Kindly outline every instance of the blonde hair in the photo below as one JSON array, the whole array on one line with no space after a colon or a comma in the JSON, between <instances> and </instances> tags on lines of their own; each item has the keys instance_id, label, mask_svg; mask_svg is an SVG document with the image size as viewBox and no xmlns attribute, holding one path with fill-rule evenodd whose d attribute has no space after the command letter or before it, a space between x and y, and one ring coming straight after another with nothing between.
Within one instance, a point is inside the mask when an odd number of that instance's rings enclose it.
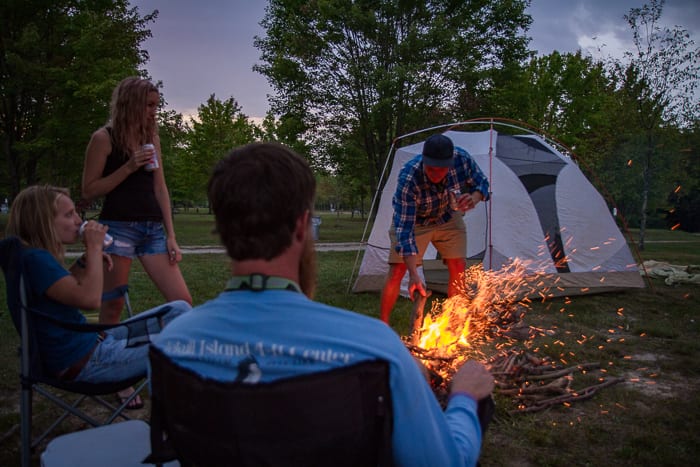
<instances>
[{"instance_id":1,"label":"blonde hair","mask_svg":"<svg viewBox=\"0 0 700 467\"><path fill-rule=\"evenodd\" d=\"M110 108L110 118L107 125L111 127L113 139L117 146L122 149L127 157L130 152L146 143L152 143L157 131L156 123L147 119L145 111L149 94L153 92L158 93L158 89L150 81L137 77L129 77L122 80L113 91Z\"/></svg>"},{"instance_id":2,"label":"blonde hair","mask_svg":"<svg viewBox=\"0 0 700 467\"><path fill-rule=\"evenodd\" d=\"M47 185L35 185L26 188L19 193L13 202L9 212L8 222L6 228L6 236L18 236L25 245L46 250L62 262L64 258L64 247L55 230L54 219L57 214L58 200L60 196L71 197L68 189Z\"/></svg>"}]
</instances>

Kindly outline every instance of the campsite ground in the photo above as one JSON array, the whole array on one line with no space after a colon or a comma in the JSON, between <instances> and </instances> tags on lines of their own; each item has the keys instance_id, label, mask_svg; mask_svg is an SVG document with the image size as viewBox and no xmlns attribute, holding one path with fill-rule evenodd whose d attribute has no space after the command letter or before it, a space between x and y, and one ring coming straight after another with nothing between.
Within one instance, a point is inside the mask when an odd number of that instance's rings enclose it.
<instances>
[{"instance_id":1,"label":"campsite ground","mask_svg":"<svg viewBox=\"0 0 700 467\"><path fill-rule=\"evenodd\" d=\"M692 465L700 455L696 434L700 431L700 365L700 286L685 284L669 286L656 279L644 290L565 298L533 303L523 319L528 326L547 331L530 340L516 342L512 345L556 360L567 367L596 361L605 371L602 378L619 377L625 381L601 390L588 400L554 406L537 413L511 413L517 403L513 397L496 393L497 413L486 434L481 461L482 466L592 465ZM0 316L0 465L18 465L19 435L17 360L16 355L17 339L7 313ZM358 258L356 250L319 252L319 283L317 298L324 302L377 317L379 297L375 294L348 294L348 279ZM228 273L228 262L223 254L189 254L181 264L196 304L215 296L220 291ZM641 254L643 259L665 260L675 264L700 264L700 236L679 232L647 231L647 247ZM324 214L320 242L352 242L362 238L364 222L347 214ZM215 245L216 241L209 235L211 216L179 213L175 218L181 245ZM132 276L132 297L137 310L157 304L158 295L143 271L137 265ZM411 302L401 299L392 315L392 327L400 334L407 333ZM573 388L595 383L587 378L598 378L592 373L572 375ZM497 352L502 342L493 341L487 345L483 352ZM82 429L80 424L73 422L62 426L63 431ZM145 407L134 415L148 419L148 399ZM35 409L39 414L48 410L46 404L37 401ZM41 415L34 423L46 427L47 418ZM0 282L0 299L4 305L4 282Z\"/></svg>"}]
</instances>

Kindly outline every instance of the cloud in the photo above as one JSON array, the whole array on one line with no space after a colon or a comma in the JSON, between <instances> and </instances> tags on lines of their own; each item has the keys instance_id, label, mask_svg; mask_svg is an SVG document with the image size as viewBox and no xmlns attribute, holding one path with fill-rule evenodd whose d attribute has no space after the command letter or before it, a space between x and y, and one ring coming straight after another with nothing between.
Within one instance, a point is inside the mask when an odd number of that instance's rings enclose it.
<instances>
[{"instance_id":1,"label":"cloud","mask_svg":"<svg viewBox=\"0 0 700 467\"><path fill-rule=\"evenodd\" d=\"M621 58L628 49L633 45L631 32L624 21L624 14L629 10L617 3L617 8L606 7L596 2L579 2L573 10L567 20L570 25L572 34L576 37L577 47L585 53L597 58L601 58L605 56L611 56L615 58Z\"/></svg>"},{"instance_id":2,"label":"cloud","mask_svg":"<svg viewBox=\"0 0 700 467\"><path fill-rule=\"evenodd\" d=\"M532 15L534 20L530 33L533 38L532 46L541 55L548 54L555 50L565 53L579 50L598 59L609 57L620 59L624 57L625 52L634 52L632 32L624 16L629 14L631 8L642 8L645 0L570 0L566 2L551 0L536 0L527 11ZM689 31L693 38L700 36L700 3L696 0L667 0L663 7L660 26L671 28L678 26Z\"/></svg>"}]
</instances>

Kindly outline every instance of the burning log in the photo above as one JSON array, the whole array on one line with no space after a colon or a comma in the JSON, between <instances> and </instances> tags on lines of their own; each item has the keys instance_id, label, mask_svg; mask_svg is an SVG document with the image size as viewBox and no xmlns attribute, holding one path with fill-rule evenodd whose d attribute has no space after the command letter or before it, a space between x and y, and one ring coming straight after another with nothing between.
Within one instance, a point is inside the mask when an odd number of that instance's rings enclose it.
<instances>
[{"instance_id":1,"label":"burning log","mask_svg":"<svg viewBox=\"0 0 700 467\"><path fill-rule=\"evenodd\" d=\"M420 331L423 326L424 318L424 311L427 300L432 294L432 290L426 290L426 296L422 296L418 291L415 292L413 297L414 305L412 311L410 323L411 323L411 330L410 332L411 344L416 345L419 343L420 337Z\"/></svg>"},{"instance_id":2,"label":"burning log","mask_svg":"<svg viewBox=\"0 0 700 467\"><path fill-rule=\"evenodd\" d=\"M424 349L418 346L410 344L405 344L409 351L420 360L428 361L443 362L450 363L454 361L456 357L446 357L437 355L433 352L429 350Z\"/></svg>"}]
</instances>

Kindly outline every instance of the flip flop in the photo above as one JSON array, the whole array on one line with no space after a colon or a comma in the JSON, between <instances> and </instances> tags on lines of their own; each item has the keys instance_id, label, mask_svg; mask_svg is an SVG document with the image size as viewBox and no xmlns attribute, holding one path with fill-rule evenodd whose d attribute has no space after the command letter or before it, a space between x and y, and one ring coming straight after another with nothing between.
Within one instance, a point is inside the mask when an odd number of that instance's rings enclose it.
<instances>
[{"instance_id":1,"label":"flip flop","mask_svg":"<svg viewBox=\"0 0 700 467\"><path fill-rule=\"evenodd\" d=\"M144 406L143 400L141 399L140 395L137 395L126 405L125 410L137 410L143 408ZM124 404L131 395L121 396L117 394L117 398L120 405Z\"/></svg>"}]
</instances>

